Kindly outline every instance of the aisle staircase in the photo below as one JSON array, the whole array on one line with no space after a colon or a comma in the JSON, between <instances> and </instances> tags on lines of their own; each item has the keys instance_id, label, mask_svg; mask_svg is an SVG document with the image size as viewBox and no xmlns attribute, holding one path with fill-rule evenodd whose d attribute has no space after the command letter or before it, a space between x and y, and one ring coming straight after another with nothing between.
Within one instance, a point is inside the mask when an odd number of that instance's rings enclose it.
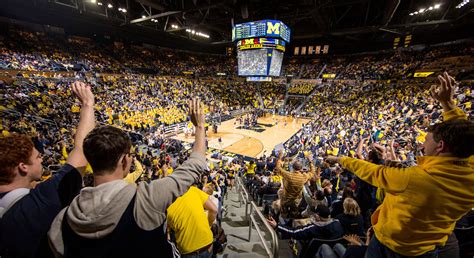
<instances>
[{"instance_id":1,"label":"aisle staircase","mask_svg":"<svg viewBox=\"0 0 474 258\"><path fill-rule=\"evenodd\" d=\"M224 201L224 206L226 210L223 215L222 222L222 227L226 233L228 242L223 254L219 254L217 258L257 258L261 257L282 258L291 258L292 256L286 240L279 240L276 233L266 221L261 211L262 208L257 206L256 203L249 199L250 197L244 187L240 178L236 178L236 185L233 189L228 191Z\"/></svg>"}]
</instances>

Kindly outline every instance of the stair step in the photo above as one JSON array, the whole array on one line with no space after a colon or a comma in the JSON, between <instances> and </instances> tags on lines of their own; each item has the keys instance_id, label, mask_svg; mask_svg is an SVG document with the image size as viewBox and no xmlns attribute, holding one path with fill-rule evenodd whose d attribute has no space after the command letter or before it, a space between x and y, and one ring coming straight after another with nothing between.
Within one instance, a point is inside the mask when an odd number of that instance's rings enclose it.
<instances>
[{"instance_id":1,"label":"stair step","mask_svg":"<svg viewBox=\"0 0 474 258\"><path fill-rule=\"evenodd\" d=\"M244 227L248 227L249 223L248 221L234 219L228 218L223 218L221 222L223 228L235 228Z\"/></svg>"},{"instance_id":2,"label":"stair step","mask_svg":"<svg viewBox=\"0 0 474 258\"><path fill-rule=\"evenodd\" d=\"M224 250L224 254L228 254L237 253L239 254L244 253L258 254L263 255L267 255L262 243L259 241L255 241L251 242L247 242L233 243L228 243L226 249ZM272 244L268 242L266 242L270 245Z\"/></svg>"},{"instance_id":3,"label":"stair step","mask_svg":"<svg viewBox=\"0 0 474 258\"><path fill-rule=\"evenodd\" d=\"M254 227L252 228L250 242L248 241L249 233L249 218L245 214L245 205L243 205L239 202L240 198L238 192L234 189L233 191L229 191L224 201L224 206L226 210L223 214L222 223L222 227L226 233L228 242L223 254L218 254L217 258L254 258L269 257L266 252ZM283 242L280 239L279 243L280 247L279 258L293 258L288 247L287 241ZM264 238L269 247L271 247L271 235L257 218L257 222L262 230ZM263 210L263 208L259 206L259 210Z\"/></svg>"}]
</instances>

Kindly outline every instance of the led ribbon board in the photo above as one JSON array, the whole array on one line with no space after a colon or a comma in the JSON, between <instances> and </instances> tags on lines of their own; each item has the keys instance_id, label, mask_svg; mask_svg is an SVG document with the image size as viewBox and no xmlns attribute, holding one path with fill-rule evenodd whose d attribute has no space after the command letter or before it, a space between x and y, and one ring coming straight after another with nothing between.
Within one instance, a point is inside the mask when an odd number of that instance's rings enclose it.
<instances>
[{"instance_id":1,"label":"led ribbon board","mask_svg":"<svg viewBox=\"0 0 474 258\"><path fill-rule=\"evenodd\" d=\"M274 48L280 51L284 52L285 50L285 41L277 39L271 38L249 38L251 39L247 39L239 40L237 43L237 49L240 50L254 49L265 48Z\"/></svg>"}]
</instances>

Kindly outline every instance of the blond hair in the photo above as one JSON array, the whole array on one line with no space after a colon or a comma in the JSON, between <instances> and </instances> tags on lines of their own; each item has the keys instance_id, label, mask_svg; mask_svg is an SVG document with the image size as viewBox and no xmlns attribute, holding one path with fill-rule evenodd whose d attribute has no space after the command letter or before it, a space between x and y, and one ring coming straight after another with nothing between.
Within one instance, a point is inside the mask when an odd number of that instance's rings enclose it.
<instances>
[{"instance_id":1,"label":"blond hair","mask_svg":"<svg viewBox=\"0 0 474 258\"><path fill-rule=\"evenodd\" d=\"M358 204L354 199L350 198L346 198L343 203L344 213L348 215L357 216L358 216L362 213Z\"/></svg>"}]
</instances>

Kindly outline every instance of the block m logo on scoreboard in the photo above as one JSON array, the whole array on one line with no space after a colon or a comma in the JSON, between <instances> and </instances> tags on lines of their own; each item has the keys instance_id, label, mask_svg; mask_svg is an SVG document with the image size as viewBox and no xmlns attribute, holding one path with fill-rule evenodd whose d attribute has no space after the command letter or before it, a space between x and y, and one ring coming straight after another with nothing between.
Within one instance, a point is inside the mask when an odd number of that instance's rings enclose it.
<instances>
[{"instance_id":1,"label":"block m logo on scoreboard","mask_svg":"<svg viewBox=\"0 0 474 258\"><path fill-rule=\"evenodd\" d=\"M258 43L259 42L255 42L256 40L255 41L252 37L251 39L245 39L244 44L245 45L250 45Z\"/></svg>"},{"instance_id":2,"label":"block m logo on scoreboard","mask_svg":"<svg viewBox=\"0 0 474 258\"><path fill-rule=\"evenodd\" d=\"M267 21L267 34L272 34L279 35L280 33L280 25L282 25L278 22L279 23L272 23L271 21Z\"/></svg>"}]
</instances>

